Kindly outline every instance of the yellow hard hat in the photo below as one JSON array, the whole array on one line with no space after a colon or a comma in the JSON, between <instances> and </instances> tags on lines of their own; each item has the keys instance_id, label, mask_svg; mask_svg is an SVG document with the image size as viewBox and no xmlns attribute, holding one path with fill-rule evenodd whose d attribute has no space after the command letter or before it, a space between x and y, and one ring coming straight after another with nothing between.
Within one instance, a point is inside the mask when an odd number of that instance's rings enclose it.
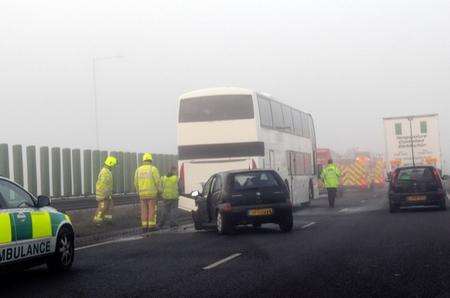
<instances>
[{"instance_id":1,"label":"yellow hard hat","mask_svg":"<svg viewBox=\"0 0 450 298\"><path fill-rule=\"evenodd\" d=\"M108 156L106 159L104 164L107 166L112 167L116 166L117 165L117 161L116 157L112 156Z\"/></svg>"},{"instance_id":2,"label":"yellow hard hat","mask_svg":"<svg viewBox=\"0 0 450 298\"><path fill-rule=\"evenodd\" d=\"M144 153L143 157L143 161L151 161L149 162L153 161L153 158L151 153Z\"/></svg>"}]
</instances>

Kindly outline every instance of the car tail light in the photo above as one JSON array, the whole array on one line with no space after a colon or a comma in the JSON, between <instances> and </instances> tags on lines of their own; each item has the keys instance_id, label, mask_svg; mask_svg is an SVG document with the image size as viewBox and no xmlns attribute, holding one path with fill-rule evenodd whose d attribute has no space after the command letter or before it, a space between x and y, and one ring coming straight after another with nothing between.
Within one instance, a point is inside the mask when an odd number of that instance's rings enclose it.
<instances>
[{"instance_id":1,"label":"car tail light","mask_svg":"<svg viewBox=\"0 0 450 298\"><path fill-rule=\"evenodd\" d=\"M254 159L252 159L252 168L253 170L257 169L257 167L256 163Z\"/></svg>"},{"instance_id":2,"label":"car tail light","mask_svg":"<svg viewBox=\"0 0 450 298\"><path fill-rule=\"evenodd\" d=\"M397 181L398 171L394 171L392 174L391 180L392 186L394 186L395 187L397 183Z\"/></svg>"},{"instance_id":3,"label":"car tail light","mask_svg":"<svg viewBox=\"0 0 450 298\"><path fill-rule=\"evenodd\" d=\"M230 203L224 203L222 206L222 211L225 212L230 212L232 209L232 207Z\"/></svg>"}]
</instances>

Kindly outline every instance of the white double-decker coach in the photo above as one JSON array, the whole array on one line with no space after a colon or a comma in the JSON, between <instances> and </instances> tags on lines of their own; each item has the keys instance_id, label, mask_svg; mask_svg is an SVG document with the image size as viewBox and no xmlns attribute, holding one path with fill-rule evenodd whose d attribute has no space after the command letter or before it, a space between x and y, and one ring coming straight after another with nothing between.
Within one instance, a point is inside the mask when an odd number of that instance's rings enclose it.
<instances>
[{"instance_id":1,"label":"white double-decker coach","mask_svg":"<svg viewBox=\"0 0 450 298\"><path fill-rule=\"evenodd\" d=\"M314 123L311 115L284 104L265 94L246 89L228 87L197 90L182 95L179 100L178 132L179 171L183 194L188 194L195 190L201 190L204 182L215 173L228 170L266 168L277 170L290 187L293 205L297 206L310 201L318 194L317 186L316 141Z\"/></svg>"}]
</instances>

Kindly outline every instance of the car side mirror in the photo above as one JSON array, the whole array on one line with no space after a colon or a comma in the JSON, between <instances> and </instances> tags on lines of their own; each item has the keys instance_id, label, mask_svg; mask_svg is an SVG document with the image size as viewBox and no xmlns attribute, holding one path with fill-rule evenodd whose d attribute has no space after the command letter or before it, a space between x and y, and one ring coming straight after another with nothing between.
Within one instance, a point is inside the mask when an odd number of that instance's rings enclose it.
<instances>
[{"instance_id":1,"label":"car side mirror","mask_svg":"<svg viewBox=\"0 0 450 298\"><path fill-rule=\"evenodd\" d=\"M38 208L46 207L51 205L51 200L50 198L46 196L41 195L37 197L38 201L37 204Z\"/></svg>"},{"instance_id":2,"label":"car side mirror","mask_svg":"<svg viewBox=\"0 0 450 298\"><path fill-rule=\"evenodd\" d=\"M197 190L196 190L191 193L191 197L195 197L193 198L200 196L200 192Z\"/></svg>"}]
</instances>

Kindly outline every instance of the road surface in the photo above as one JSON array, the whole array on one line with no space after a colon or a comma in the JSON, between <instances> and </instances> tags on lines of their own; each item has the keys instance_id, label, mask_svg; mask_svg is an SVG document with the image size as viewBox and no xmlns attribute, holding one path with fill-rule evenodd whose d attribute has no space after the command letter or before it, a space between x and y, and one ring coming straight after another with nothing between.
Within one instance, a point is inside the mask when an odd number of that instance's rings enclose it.
<instances>
[{"instance_id":1,"label":"road surface","mask_svg":"<svg viewBox=\"0 0 450 298\"><path fill-rule=\"evenodd\" d=\"M195 232L190 225L177 231L156 233L147 238L135 237L78 249L75 263L72 271L65 274L51 275L42 267L1 277L0 296L79 297L115 296L132 297L168 297L255 296L347 297L364 296L381 297L428 296L450 295L450 212L433 210L411 211L389 214L384 194L354 194L337 201L336 208L331 211L326 205L326 199L315 200L311 207L296 212L294 232L286 234L279 232L275 226L264 226L259 232L249 228L241 229L235 236L219 236L212 232Z\"/></svg>"}]
</instances>

